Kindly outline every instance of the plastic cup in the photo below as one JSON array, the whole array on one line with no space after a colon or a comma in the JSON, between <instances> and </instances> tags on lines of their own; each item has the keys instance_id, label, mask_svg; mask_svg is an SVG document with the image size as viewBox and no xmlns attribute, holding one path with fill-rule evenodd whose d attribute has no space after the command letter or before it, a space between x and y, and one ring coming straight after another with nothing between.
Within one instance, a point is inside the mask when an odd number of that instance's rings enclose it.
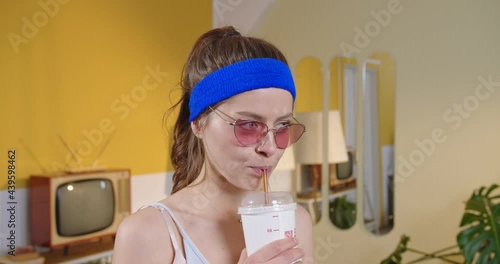
<instances>
[{"instance_id":1,"label":"plastic cup","mask_svg":"<svg viewBox=\"0 0 500 264\"><path fill-rule=\"evenodd\" d=\"M297 206L289 192L255 192L247 195L243 200L237 212L241 215L247 254L250 255L265 245L276 240L288 237L296 237L295 212Z\"/></svg>"}]
</instances>

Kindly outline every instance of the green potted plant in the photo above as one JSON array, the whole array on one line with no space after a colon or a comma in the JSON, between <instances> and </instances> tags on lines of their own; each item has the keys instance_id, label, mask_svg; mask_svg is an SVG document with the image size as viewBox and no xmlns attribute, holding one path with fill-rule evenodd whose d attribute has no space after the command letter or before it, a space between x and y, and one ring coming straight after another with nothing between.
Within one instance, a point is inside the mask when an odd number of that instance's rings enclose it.
<instances>
[{"instance_id":1,"label":"green potted plant","mask_svg":"<svg viewBox=\"0 0 500 264\"><path fill-rule=\"evenodd\" d=\"M430 259L440 259L449 263L463 263L449 259L450 256L457 255L462 255L465 263L469 264L473 263L484 264L500 264L500 196L494 192L498 187L496 183L488 188L482 187L474 191L471 197L466 203L465 210L460 224L461 230L457 236L457 244L431 253L428 253L408 247L409 237L405 235L402 236L395 251L388 257L381 262L381 264L402 264L403 254L408 251L414 252L423 256L405 264L415 263ZM459 251L448 253L451 249L459 248Z\"/></svg>"},{"instance_id":2,"label":"green potted plant","mask_svg":"<svg viewBox=\"0 0 500 264\"><path fill-rule=\"evenodd\" d=\"M335 226L341 229L347 229L351 227L355 224L356 218L356 204L351 202L347 200L347 194L342 196L334 199L330 204L330 211L329 213L331 221L333 222Z\"/></svg>"}]
</instances>

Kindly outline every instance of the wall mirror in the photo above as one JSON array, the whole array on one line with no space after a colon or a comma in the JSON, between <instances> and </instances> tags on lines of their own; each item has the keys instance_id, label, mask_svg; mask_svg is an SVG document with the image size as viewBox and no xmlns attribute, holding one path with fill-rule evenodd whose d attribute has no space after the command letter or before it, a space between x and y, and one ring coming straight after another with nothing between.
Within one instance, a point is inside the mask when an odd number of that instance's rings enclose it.
<instances>
[{"instance_id":1,"label":"wall mirror","mask_svg":"<svg viewBox=\"0 0 500 264\"><path fill-rule=\"evenodd\" d=\"M363 95L363 174L364 178L363 195L363 214L365 227L371 232L378 235L385 234L392 230L394 223L394 180L395 164L394 160L395 102L395 65L393 59L386 53L374 53L367 59L363 61L362 69Z\"/></svg>"},{"instance_id":2,"label":"wall mirror","mask_svg":"<svg viewBox=\"0 0 500 264\"><path fill-rule=\"evenodd\" d=\"M362 215L363 226L373 234L381 235L389 232L394 224L394 172L395 64L392 58L386 53L374 53L360 64L355 58L344 55L335 57L327 67L323 67L318 59L311 57L302 58L297 65L295 71L297 90L301 94L296 103L296 118L307 126L307 134L295 145L297 202L309 210L314 223L320 222L322 214L321 210L323 200L328 200L328 218L338 229L348 229L355 225L358 211ZM327 152L328 176L322 177L323 152ZM326 86L329 103L326 111L322 105ZM357 189L362 190L363 203L357 200ZM329 187L327 196L321 193L324 183ZM363 173L362 181L358 181L360 168ZM336 156L340 152L345 152L345 157ZM324 123L328 123L328 127L324 128Z\"/></svg>"},{"instance_id":3,"label":"wall mirror","mask_svg":"<svg viewBox=\"0 0 500 264\"><path fill-rule=\"evenodd\" d=\"M357 199L357 170L356 166L357 140L357 117L358 98L357 75L358 69L356 59L346 56L339 55L335 57L329 65L330 77L329 87L330 91L330 110L338 110L340 118L340 123L345 139L346 150L348 157L347 161L329 165L330 172L329 183L331 194L334 197L329 204L329 214L331 222L338 228L343 229L349 229L356 223Z\"/></svg>"},{"instance_id":4,"label":"wall mirror","mask_svg":"<svg viewBox=\"0 0 500 264\"><path fill-rule=\"evenodd\" d=\"M324 67L317 58L306 57L299 62L296 68L296 82L298 92L302 95L296 105L296 117L298 121L306 125L307 132L295 146L295 153L297 165L297 201L309 210L314 223L319 222L323 214L340 229L348 229L354 225L356 217L356 184L355 175L353 170L355 143L351 144L349 155L346 146L344 123L345 110L340 111L339 107L345 105L344 94L344 66L349 68L345 82L349 90L349 96L355 96L355 73L354 60L338 58ZM349 136L349 143L355 142L355 133ZM322 203L326 203L327 213L322 214ZM355 108L356 104L348 104L349 109ZM333 72L336 78L329 78ZM348 101L354 101L352 97L348 97ZM352 111L348 111L348 115L354 115ZM326 199L323 192L327 190ZM326 164L324 169L322 164Z\"/></svg>"}]
</instances>

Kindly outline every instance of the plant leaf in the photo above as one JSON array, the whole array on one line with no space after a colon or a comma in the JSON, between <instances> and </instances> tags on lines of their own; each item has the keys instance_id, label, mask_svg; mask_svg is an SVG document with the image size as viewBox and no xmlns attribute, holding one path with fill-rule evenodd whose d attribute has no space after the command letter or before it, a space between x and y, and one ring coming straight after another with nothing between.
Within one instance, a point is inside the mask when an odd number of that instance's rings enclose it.
<instances>
[{"instance_id":1,"label":"plant leaf","mask_svg":"<svg viewBox=\"0 0 500 264\"><path fill-rule=\"evenodd\" d=\"M356 218L356 204L351 202L347 200L347 195L342 196L337 198L332 202L330 204L330 218L333 223L337 227L341 229L347 229L351 227L355 224Z\"/></svg>"},{"instance_id":2,"label":"plant leaf","mask_svg":"<svg viewBox=\"0 0 500 264\"><path fill-rule=\"evenodd\" d=\"M460 225L463 229L457 236L457 241L467 263L489 264L496 260L500 254L500 206L496 201L500 196L493 196L492 194L498 185L494 184L487 189L482 187L474 192L466 204L465 212L462 218Z\"/></svg>"}]
</instances>

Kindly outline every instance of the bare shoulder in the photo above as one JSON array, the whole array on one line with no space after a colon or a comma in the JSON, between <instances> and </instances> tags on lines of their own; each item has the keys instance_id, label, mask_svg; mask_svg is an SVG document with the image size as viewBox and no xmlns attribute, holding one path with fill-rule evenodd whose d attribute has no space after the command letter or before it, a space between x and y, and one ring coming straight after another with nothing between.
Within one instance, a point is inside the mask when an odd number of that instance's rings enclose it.
<instances>
[{"instance_id":1,"label":"bare shoulder","mask_svg":"<svg viewBox=\"0 0 500 264\"><path fill-rule=\"evenodd\" d=\"M304 229L305 232L306 230L306 229L312 232L312 221L311 216L307 210L303 207L301 205L297 205L296 216L296 220L298 228Z\"/></svg>"},{"instance_id":2,"label":"bare shoulder","mask_svg":"<svg viewBox=\"0 0 500 264\"><path fill-rule=\"evenodd\" d=\"M151 207L139 211L129 216L123 220L118 229L115 242L113 256L113 263L168 263L172 262L173 256L173 251L167 227L159 210Z\"/></svg>"},{"instance_id":3,"label":"bare shoulder","mask_svg":"<svg viewBox=\"0 0 500 264\"><path fill-rule=\"evenodd\" d=\"M313 241L313 236L312 231L313 225L311 217L309 213L306 209L299 205L298 204L296 212L296 226L297 236L299 244L299 247L303 249L305 253L305 255L303 263L313 263L313 246L314 248Z\"/></svg>"}]
</instances>

